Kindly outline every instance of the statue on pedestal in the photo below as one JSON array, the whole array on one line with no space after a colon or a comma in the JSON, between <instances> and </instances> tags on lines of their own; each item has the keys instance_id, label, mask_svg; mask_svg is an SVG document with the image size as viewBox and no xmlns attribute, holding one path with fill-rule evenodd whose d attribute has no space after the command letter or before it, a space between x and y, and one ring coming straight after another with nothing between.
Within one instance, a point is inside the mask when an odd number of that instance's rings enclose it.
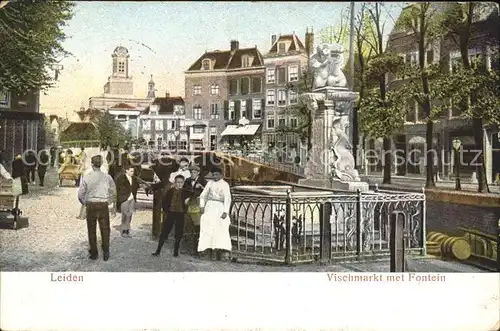
<instances>
[{"instance_id":1,"label":"statue on pedestal","mask_svg":"<svg viewBox=\"0 0 500 331\"><path fill-rule=\"evenodd\" d=\"M338 117L333 120L331 143L331 149L333 153L333 159L330 164L332 168L331 174L332 178L344 181L360 181L359 173L355 168L355 161L352 152L352 146L346 133L346 128L348 125L344 117Z\"/></svg>"},{"instance_id":2,"label":"statue on pedestal","mask_svg":"<svg viewBox=\"0 0 500 331\"><path fill-rule=\"evenodd\" d=\"M348 85L344 74L342 70L345 62L343 53L344 51L343 46L339 44L323 44L317 47L316 52L311 58L309 62L310 67L313 69L314 79L313 87L316 89L326 87L337 87L344 88Z\"/></svg>"}]
</instances>

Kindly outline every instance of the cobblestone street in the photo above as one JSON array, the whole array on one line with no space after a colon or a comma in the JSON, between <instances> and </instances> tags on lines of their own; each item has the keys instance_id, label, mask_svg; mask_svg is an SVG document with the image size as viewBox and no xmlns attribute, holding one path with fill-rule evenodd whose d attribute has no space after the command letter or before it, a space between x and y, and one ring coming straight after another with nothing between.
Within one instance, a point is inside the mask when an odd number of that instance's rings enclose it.
<instances>
[{"instance_id":1,"label":"cobblestone street","mask_svg":"<svg viewBox=\"0 0 500 331\"><path fill-rule=\"evenodd\" d=\"M255 271L273 272L290 271L323 271L340 272L373 271L381 272L389 271L389 262L360 263L348 265L327 265L309 264L298 266L266 266L254 264L219 262L203 260L187 255L182 255L178 258L173 258L171 250L174 243L170 242L164 247L161 257L157 258L150 255L156 249L156 242L151 239L151 210L146 209L138 210L132 224L132 238L122 238L116 228L120 223L120 213L111 220L111 241L110 261L104 262L101 255L97 261L88 260L86 222L76 218L80 206L76 197L76 188L68 181L64 187L56 187L55 170L50 170L48 174L48 186L41 188L37 186L30 186L30 194L21 197L20 205L24 216L29 218L29 227L18 230L0 230L0 270L5 271L103 271L125 272L170 271L176 272L191 271L232 271L236 272ZM464 265L432 259L413 260L409 265L412 271L447 272L479 272L480 270Z\"/></svg>"}]
</instances>

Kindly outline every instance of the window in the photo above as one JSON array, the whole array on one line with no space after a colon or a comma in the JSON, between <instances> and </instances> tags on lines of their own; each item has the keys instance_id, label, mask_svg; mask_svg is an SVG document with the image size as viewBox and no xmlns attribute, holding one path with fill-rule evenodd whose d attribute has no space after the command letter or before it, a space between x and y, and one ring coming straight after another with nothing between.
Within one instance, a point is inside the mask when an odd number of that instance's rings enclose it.
<instances>
[{"instance_id":1,"label":"window","mask_svg":"<svg viewBox=\"0 0 500 331\"><path fill-rule=\"evenodd\" d=\"M278 44L278 53L285 53L286 51L286 43L282 42L281 42L279 43Z\"/></svg>"},{"instance_id":2,"label":"window","mask_svg":"<svg viewBox=\"0 0 500 331\"><path fill-rule=\"evenodd\" d=\"M298 100L298 95L296 91L292 89L290 89L289 92L289 104L297 104Z\"/></svg>"},{"instance_id":3,"label":"window","mask_svg":"<svg viewBox=\"0 0 500 331\"><path fill-rule=\"evenodd\" d=\"M232 100L230 101L229 102L229 120L234 120L235 118L235 104L233 100Z\"/></svg>"},{"instance_id":4,"label":"window","mask_svg":"<svg viewBox=\"0 0 500 331\"><path fill-rule=\"evenodd\" d=\"M253 112L252 117L256 119L260 119L262 115L262 100L260 99L253 99L252 102L252 110Z\"/></svg>"},{"instance_id":5,"label":"window","mask_svg":"<svg viewBox=\"0 0 500 331\"><path fill-rule=\"evenodd\" d=\"M125 71L125 63L123 62L119 62L118 65L118 72L120 73L124 73Z\"/></svg>"},{"instance_id":6,"label":"window","mask_svg":"<svg viewBox=\"0 0 500 331\"><path fill-rule=\"evenodd\" d=\"M168 149L171 150L175 150L176 148L176 141L170 140L168 142Z\"/></svg>"},{"instance_id":7,"label":"window","mask_svg":"<svg viewBox=\"0 0 500 331\"><path fill-rule=\"evenodd\" d=\"M247 77L245 77L240 79L240 91L241 95L246 95L249 93L249 89L250 79Z\"/></svg>"},{"instance_id":8,"label":"window","mask_svg":"<svg viewBox=\"0 0 500 331\"><path fill-rule=\"evenodd\" d=\"M261 77L253 77L252 80L252 93L261 93L262 91L262 81Z\"/></svg>"},{"instance_id":9,"label":"window","mask_svg":"<svg viewBox=\"0 0 500 331\"><path fill-rule=\"evenodd\" d=\"M280 117L278 120L278 125L279 127L283 127L286 126L286 119L284 117Z\"/></svg>"},{"instance_id":10,"label":"window","mask_svg":"<svg viewBox=\"0 0 500 331\"><path fill-rule=\"evenodd\" d=\"M415 106L415 101L409 100L408 101L405 106L406 108L406 122L410 122L412 123L416 122Z\"/></svg>"},{"instance_id":11,"label":"window","mask_svg":"<svg viewBox=\"0 0 500 331\"><path fill-rule=\"evenodd\" d=\"M176 128L176 122L175 120L171 120L167 123L169 123L168 128L171 130L175 130Z\"/></svg>"},{"instance_id":12,"label":"window","mask_svg":"<svg viewBox=\"0 0 500 331\"><path fill-rule=\"evenodd\" d=\"M194 85L193 88L193 95L201 95L201 85Z\"/></svg>"},{"instance_id":13,"label":"window","mask_svg":"<svg viewBox=\"0 0 500 331\"><path fill-rule=\"evenodd\" d=\"M275 126L274 118L272 117L268 117L267 122L267 128L270 129L274 128Z\"/></svg>"},{"instance_id":14,"label":"window","mask_svg":"<svg viewBox=\"0 0 500 331\"><path fill-rule=\"evenodd\" d=\"M150 108L150 114L152 115L156 115L158 114L159 106L160 105L151 105Z\"/></svg>"},{"instance_id":15,"label":"window","mask_svg":"<svg viewBox=\"0 0 500 331\"><path fill-rule=\"evenodd\" d=\"M246 100L241 100L240 103L240 118L244 118L242 117L248 118L248 117L246 113L247 110L246 105Z\"/></svg>"},{"instance_id":16,"label":"window","mask_svg":"<svg viewBox=\"0 0 500 331\"><path fill-rule=\"evenodd\" d=\"M293 118L295 117L291 118L290 119L290 124L291 128L296 128L298 126L298 122L297 118Z\"/></svg>"},{"instance_id":17,"label":"window","mask_svg":"<svg viewBox=\"0 0 500 331\"><path fill-rule=\"evenodd\" d=\"M218 119L219 117L219 104L215 102L214 102L210 104L211 114L211 119Z\"/></svg>"},{"instance_id":18,"label":"window","mask_svg":"<svg viewBox=\"0 0 500 331\"><path fill-rule=\"evenodd\" d=\"M210 94L213 95L219 95L219 85L215 84L212 84L211 87Z\"/></svg>"},{"instance_id":19,"label":"window","mask_svg":"<svg viewBox=\"0 0 500 331\"><path fill-rule=\"evenodd\" d=\"M238 80L236 79L231 79L229 82L229 93L230 95L234 95L238 94Z\"/></svg>"},{"instance_id":20,"label":"window","mask_svg":"<svg viewBox=\"0 0 500 331\"><path fill-rule=\"evenodd\" d=\"M147 130L147 131L151 130L151 120L142 120L142 128L143 130Z\"/></svg>"},{"instance_id":21,"label":"window","mask_svg":"<svg viewBox=\"0 0 500 331\"><path fill-rule=\"evenodd\" d=\"M187 141L183 140L181 141L179 141L178 149L183 150L187 150Z\"/></svg>"},{"instance_id":22,"label":"window","mask_svg":"<svg viewBox=\"0 0 500 331\"><path fill-rule=\"evenodd\" d=\"M211 64L209 59L204 59L202 62L202 69L205 70L210 70L210 64Z\"/></svg>"},{"instance_id":23,"label":"window","mask_svg":"<svg viewBox=\"0 0 500 331\"><path fill-rule=\"evenodd\" d=\"M267 78L267 84L274 84L275 82L275 68L269 68L268 67L266 76Z\"/></svg>"},{"instance_id":24,"label":"window","mask_svg":"<svg viewBox=\"0 0 500 331\"><path fill-rule=\"evenodd\" d=\"M278 84L285 84L286 82L286 69L285 67L281 67L277 69L277 73L278 79L277 77Z\"/></svg>"},{"instance_id":25,"label":"window","mask_svg":"<svg viewBox=\"0 0 500 331\"><path fill-rule=\"evenodd\" d=\"M193 106L193 118L196 120L201 120L202 118L202 109L201 105L195 105L197 106Z\"/></svg>"},{"instance_id":26,"label":"window","mask_svg":"<svg viewBox=\"0 0 500 331\"><path fill-rule=\"evenodd\" d=\"M285 106L286 104L286 90L282 89L281 89L279 90L278 91L278 106Z\"/></svg>"},{"instance_id":27,"label":"window","mask_svg":"<svg viewBox=\"0 0 500 331\"><path fill-rule=\"evenodd\" d=\"M202 127L197 127L193 128L193 133L199 134L203 134L205 133L205 129Z\"/></svg>"},{"instance_id":28,"label":"window","mask_svg":"<svg viewBox=\"0 0 500 331\"><path fill-rule=\"evenodd\" d=\"M157 119L159 120L155 120L155 130L158 131L162 131L163 129L163 120L161 120Z\"/></svg>"},{"instance_id":29,"label":"window","mask_svg":"<svg viewBox=\"0 0 500 331\"><path fill-rule=\"evenodd\" d=\"M275 105L275 90L267 90L267 105Z\"/></svg>"},{"instance_id":30,"label":"window","mask_svg":"<svg viewBox=\"0 0 500 331\"><path fill-rule=\"evenodd\" d=\"M289 82L299 81L298 80L298 66L296 65L292 65L294 66L289 66L288 70L289 78Z\"/></svg>"},{"instance_id":31,"label":"window","mask_svg":"<svg viewBox=\"0 0 500 331\"><path fill-rule=\"evenodd\" d=\"M243 57L242 55L242 67L250 67L250 57L248 55L244 55Z\"/></svg>"}]
</instances>

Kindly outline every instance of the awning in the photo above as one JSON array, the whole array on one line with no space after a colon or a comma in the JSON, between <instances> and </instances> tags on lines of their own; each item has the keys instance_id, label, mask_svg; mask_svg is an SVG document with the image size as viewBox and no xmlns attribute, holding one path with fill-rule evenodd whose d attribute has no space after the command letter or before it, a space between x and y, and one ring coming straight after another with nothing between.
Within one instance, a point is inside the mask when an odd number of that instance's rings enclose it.
<instances>
[{"instance_id":1,"label":"awning","mask_svg":"<svg viewBox=\"0 0 500 331\"><path fill-rule=\"evenodd\" d=\"M260 126L260 124L257 124L253 125L249 125L243 126L231 125L227 126L223 132L222 132L221 136L229 136L242 135L249 136L255 135Z\"/></svg>"},{"instance_id":2,"label":"awning","mask_svg":"<svg viewBox=\"0 0 500 331\"><path fill-rule=\"evenodd\" d=\"M203 140L205 138L205 134L201 133L194 133L190 135L190 139L193 140Z\"/></svg>"}]
</instances>

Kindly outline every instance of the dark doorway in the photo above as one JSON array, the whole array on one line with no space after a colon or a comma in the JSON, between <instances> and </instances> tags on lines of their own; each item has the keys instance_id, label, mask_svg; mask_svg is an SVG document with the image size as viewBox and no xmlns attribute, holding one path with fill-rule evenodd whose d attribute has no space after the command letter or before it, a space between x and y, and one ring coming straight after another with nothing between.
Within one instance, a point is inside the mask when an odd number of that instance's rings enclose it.
<instances>
[{"instance_id":1,"label":"dark doorway","mask_svg":"<svg viewBox=\"0 0 500 331\"><path fill-rule=\"evenodd\" d=\"M217 148L217 136L215 135L210 135L210 150L216 150Z\"/></svg>"}]
</instances>

